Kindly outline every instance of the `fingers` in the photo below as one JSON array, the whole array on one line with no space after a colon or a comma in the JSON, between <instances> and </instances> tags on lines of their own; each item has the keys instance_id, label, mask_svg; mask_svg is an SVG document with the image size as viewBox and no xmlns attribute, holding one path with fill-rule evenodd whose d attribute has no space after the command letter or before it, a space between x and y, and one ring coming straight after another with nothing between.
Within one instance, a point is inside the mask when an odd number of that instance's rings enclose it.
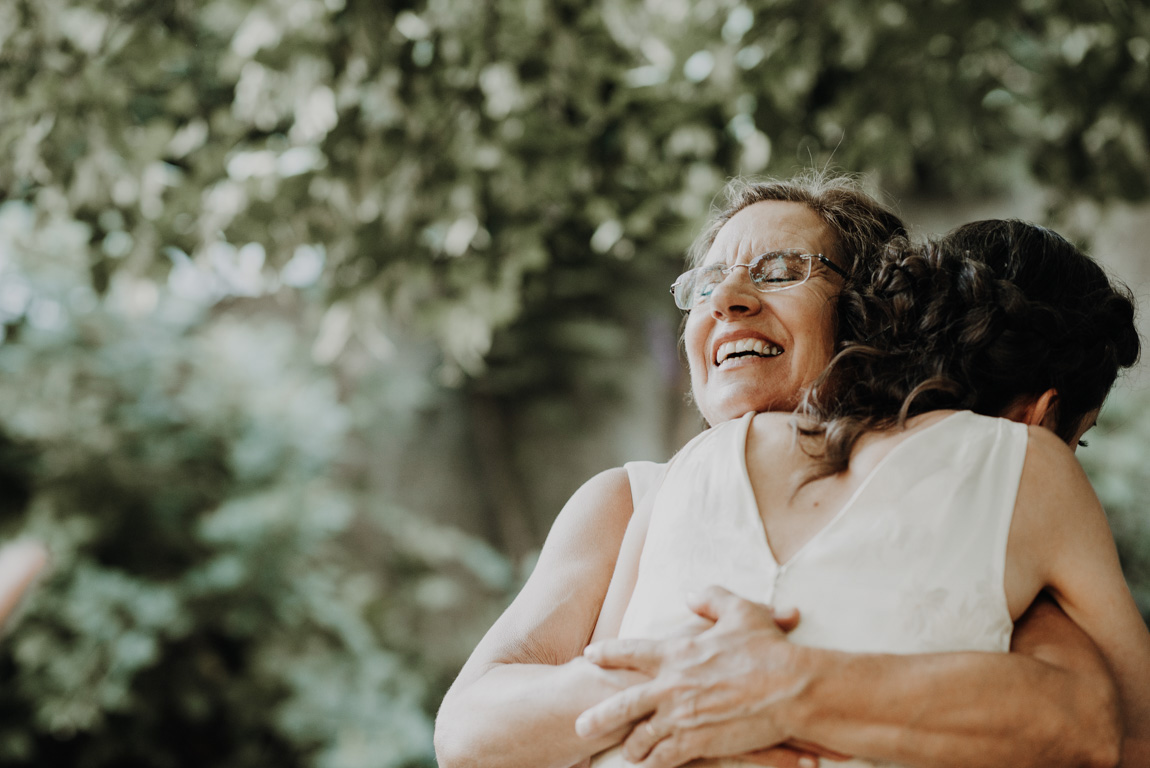
<instances>
[{"instance_id":1,"label":"fingers","mask_svg":"<svg viewBox=\"0 0 1150 768\"><path fill-rule=\"evenodd\" d=\"M576 733L583 738L599 738L654 712L657 704L653 688L648 684L642 684L627 689L612 696L581 714L575 724Z\"/></svg>"},{"instance_id":2,"label":"fingers","mask_svg":"<svg viewBox=\"0 0 1150 768\"><path fill-rule=\"evenodd\" d=\"M771 606L747 600L717 585L712 585L700 593L689 595L687 599L688 605L697 615L716 623L724 616L739 618L738 614L742 614L743 618L756 622L769 618L783 632L792 631L799 623L799 610L793 607L777 610Z\"/></svg>"},{"instance_id":3,"label":"fingers","mask_svg":"<svg viewBox=\"0 0 1150 768\"><path fill-rule=\"evenodd\" d=\"M666 636L667 639L690 639L698 636L715 625L711 620L695 615Z\"/></svg>"},{"instance_id":4,"label":"fingers","mask_svg":"<svg viewBox=\"0 0 1150 768\"><path fill-rule=\"evenodd\" d=\"M844 761L852 759L851 756L832 750L815 743L801 740L789 740L785 746L800 752L808 752L812 755L829 759L836 761Z\"/></svg>"},{"instance_id":5,"label":"fingers","mask_svg":"<svg viewBox=\"0 0 1150 768\"><path fill-rule=\"evenodd\" d=\"M654 726L650 718L639 723L631 732L624 741L622 746L624 758L629 762L637 763L644 759L652 750L666 735L658 731Z\"/></svg>"},{"instance_id":6,"label":"fingers","mask_svg":"<svg viewBox=\"0 0 1150 768\"><path fill-rule=\"evenodd\" d=\"M709 727L666 730L667 726L659 723L659 717L655 716L638 725L623 743L623 757L638 768L676 768L698 758L714 758L730 754L729 732L721 728ZM820 756L838 760L848 758L814 744L789 742L737 756L736 760L778 768L818 768Z\"/></svg>"},{"instance_id":7,"label":"fingers","mask_svg":"<svg viewBox=\"0 0 1150 768\"><path fill-rule=\"evenodd\" d=\"M711 585L699 593L693 593L687 596L687 603L689 608L701 617L714 621L718 621L721 614L736 607L740 599L731 592L717 585Z\"/></svg>"},{"instance_id":8,"label":"fingers","mask_svg":"<svg viewBox=\"0 0 1150 768\"><path fill-rule=\"evenodd\" d=\"M635 669L653 675L657 672L662 658L658 641L635 639L613 639L598 642L586 647L583 653L585 658L600 667L607 668Z\"/></svg>"},{"instance_id":9,"label":"fingers","mask_svg":"<svg viewBox=\"0 0 1150 768\"><path fill-rule=\"evenodd\" d=\"M774 611L774 620L779 629L784 632L790 632L798 626L800 619L800 614L798 609L794 607L789 607L785 608L776 608Z\"/></svg>"},{"instance_id":10,"label":"fingers","mask_svg":"<svg viewBox=\"0 0 1150 768\"><path fill-rule=\"evenodd\" d=\"M779 746L744 754L738 758L743 761L774 768L817 768L818 760L816 756L810 753L784 746Z\"/></svg>"},{"instance_id":11,"label":"fingers","mask_svg":"<svg viewBox=\"0 0 1150 768\"><path fill-rule=\"evenodd\" d=\"M670 737L662 739L650 750L645 759L636 764L637 768L676 768L701 755L692 752L690 743L693 732L681 732Z\"/></svg>"}]
</instances>

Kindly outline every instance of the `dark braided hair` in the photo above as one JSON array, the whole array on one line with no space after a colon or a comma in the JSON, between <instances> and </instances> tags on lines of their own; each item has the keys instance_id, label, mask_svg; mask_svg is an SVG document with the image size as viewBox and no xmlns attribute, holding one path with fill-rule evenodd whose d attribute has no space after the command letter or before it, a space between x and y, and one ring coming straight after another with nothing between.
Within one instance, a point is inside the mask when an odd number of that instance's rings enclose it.
<instances>
[{"instance_id":1,"label":"dark braided hair","mask_svg":"<svg viewBox=\"0 0 1150 768\"><path fill-rule=\"evenodd\" d=\"M823 439L813 480L845 469L856 440L867 431L898 426L911 416L937 409L956 409L997 416L1022 398L1038 396L1049 389L1057 390L1056 431L1065 441L1072 438L1085 414L1101 406L1120 369L1132 366L1139 356L1140 342L1134 323L1134 305L1128 288L1110 280L1099 265L1065 239L1048 229L1016 220L989 220L970 223L920 247L901 239L887 246L870 278L864 276L845 284L839 303L839 351L805 397L799 411L805 417L800 434Z\"/></svg>"}]
</instances>

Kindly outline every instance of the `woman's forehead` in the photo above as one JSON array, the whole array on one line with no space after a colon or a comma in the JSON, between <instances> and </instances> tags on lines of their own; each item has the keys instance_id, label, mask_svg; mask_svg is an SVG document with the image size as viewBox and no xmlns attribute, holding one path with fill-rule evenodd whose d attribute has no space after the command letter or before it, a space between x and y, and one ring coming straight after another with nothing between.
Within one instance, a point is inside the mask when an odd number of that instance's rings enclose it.
<instances>
[{"instance_id":1,"label":"woman's forehead","mask_svg":"<svg viewBox=\"0 0 1150 768\"><path fill-rule=\"evenodd\" d=\"M830 254L833 250L833 241L826 223L806 205L787 201L766 201L753 204L739 211L720 229L705 258L705 263L746 261L761 253L774 250L800 250L804 252Z\"/></svg>"}]
</instances>

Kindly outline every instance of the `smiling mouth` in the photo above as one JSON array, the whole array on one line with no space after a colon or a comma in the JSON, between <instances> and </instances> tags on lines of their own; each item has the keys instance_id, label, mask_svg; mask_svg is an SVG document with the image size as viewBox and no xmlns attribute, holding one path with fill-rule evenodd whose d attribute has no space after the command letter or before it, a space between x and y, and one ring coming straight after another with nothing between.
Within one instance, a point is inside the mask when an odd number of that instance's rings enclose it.
<instances>
[{"instance_id":1,"label":"smiling mouth","mask_svg":"<svg viewBox=\"0 0 1150 768\"><path fill-rule=\"evenodd\" d=\"M715 359L716 365L721 365L728 360L735 358L748 357L755 357L766 358L775 357L782 354L784 350L776 345L761 339L746 338L721 344L718 348Z\"/></svg>"}]
</instances>

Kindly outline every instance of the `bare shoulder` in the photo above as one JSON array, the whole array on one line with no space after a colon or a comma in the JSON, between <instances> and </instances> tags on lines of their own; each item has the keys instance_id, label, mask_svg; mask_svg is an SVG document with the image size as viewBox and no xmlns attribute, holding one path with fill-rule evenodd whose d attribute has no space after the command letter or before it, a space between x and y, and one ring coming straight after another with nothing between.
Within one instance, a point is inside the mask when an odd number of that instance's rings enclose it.
<instances>
[{"instance_id":1,"label":"bare shoulder","mask_svg":"<svg viewBox=\"0 0 1150 768\"><path fill-rule=\"evenodd\" d=\"M1020 480L1015 515L1033 513L1036 523L1044 526L1069 516L1079 516L1085 512L1096 514L1102 510L1090 482L1070 447L1052 431L1044 427L1028 426L1027 449ZM1042 535L1049 536L1049 530Z\"/></svg>"},{"instance_id":2,"label":"bare shoulder","mask_svg":"<svg viewBox=\"0 0 1150 768\"><path fill-rule=\"evenodd\" d=\"M1085 542L1093 542L1099 550L1113 547L1109 531L1101 505L1085 473L1068 445L1047 428L1032 426L1028 428L1027 450L1019 483L1009 542L1008 568L1017 566L1020 573L1026 573L1046 584L1060 565L1071 559L1070 553L1080 553Z\"/></svg>"},{"instance_id":3,"label":"bare shoulder","mask_svg":"<svg viewBox=\"0 0 1150 768\"><path fill-rule=\"evenodd\" d=\"M1036 451L1048 454L1052 457L1061 457L1061 460L1077 463L1070 446L1061 438L1048 428L1032 425L1027 426L1028 434L1028 451Z\"/></svg>"},{"instance_id":4,"label":"bare shoulder","mask_svg":"<svg viewBox=\"0 0 1150 768\"><path fill-rule=\"evenodd\" d=\"M1050 429L1037 426L1029 426L1027 448L1021 487L1044 496L1048 496L1073 490L1093 496L1093 492L1085 473L1070 447Z\"/></svg>"},{"instance_id":5,"label":"bare shoulder","mask_svg":"<svg viewBox=\"0 0 1150 768\"><path fill-rule=\"evenodd\" d=\"M631 489L628 474L624 468L618 467L601 472L584 483L571 497L555 520L544 547L545 554L550 549L567 549L584 545L607 545L614 540L616 552L633 511Z\"/></svg>"},{"instance_id":6,"label":"bare shoulder","mask_svg":"<svg viewBox=\"0 0 1150 768\"><path fill-rule=\"evenodd\" d=\"M776 430L783 429L790 430L798 417L794 413L782 411L775 411L773 412L762 412L756 413L753 417L753 424L755 429L761 429Z\"/></svg>"},{"instance_id":7,"label":"bare shoulder","mask_svg":"<svg viewBox=\"0 0 1150 768\"><path fill-rule=\"evenodd\" d=\"M755 414L749 431L748 440L766 445L781 444L790 445L794 440L797 433L796 428L798 416L788 412L764 412Z\"/></svg>"}]
</instances>

